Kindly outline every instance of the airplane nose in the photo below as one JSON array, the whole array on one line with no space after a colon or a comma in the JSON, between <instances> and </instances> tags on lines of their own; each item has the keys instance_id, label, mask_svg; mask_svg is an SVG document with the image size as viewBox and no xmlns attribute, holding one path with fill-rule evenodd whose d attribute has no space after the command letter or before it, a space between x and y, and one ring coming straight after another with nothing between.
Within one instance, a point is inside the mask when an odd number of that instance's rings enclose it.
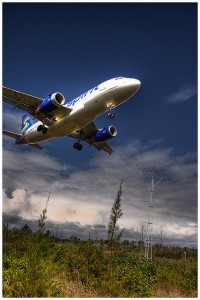
<instances>
[{"instance_id":1,"label":"airplane nose","mask_svg":"<svg viewBox=\"0 0 200 300\"><path fill-rule=\"evenodd\" d=\"M132 78L127 80L127 84L131 89L134 93L138 91L141 85L141 82L137 79Z\"/></svg>"},{"instance_id":2,"label":"airplane nose","mask_svg":"<svg viewBox=\"0 0 200 300\"><path fill-rule=\"evenodd\" d=\"M132 83L135 88L137 88L138 91L139 87L140 89L141 83L138 79L133 79L133 82Z\"/></svg>"},{"instance_id":3,"label":"airplane nose","mask_svg":"<svg viewBox=\"0 0 200 300\"><path fill-rule=\"evenodd\" d=\"M133 78L124 78L121 80L121 84L119 84L119 89L121 89L125 91L123 92L128 94L126 95L130 95L129 97L134 95L139 89L141 85L141 84L140 80Z\"/></svg>"},{"instance_id":4,"label":"airplane nose","mask_svg":"<svg viewBox=\"0 0 200 300\"><path fill-rule=\"evenodd\" d=\"M140 81L136 79L136 84L140 87L141 86L141 82Z\"/></svg>"}]
</instances>

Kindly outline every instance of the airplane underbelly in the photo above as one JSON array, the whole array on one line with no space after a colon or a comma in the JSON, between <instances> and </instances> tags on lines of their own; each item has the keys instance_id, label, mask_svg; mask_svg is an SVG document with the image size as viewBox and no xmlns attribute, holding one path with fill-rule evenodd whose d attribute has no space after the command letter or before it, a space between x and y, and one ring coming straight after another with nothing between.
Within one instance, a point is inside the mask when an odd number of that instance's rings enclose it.
<instances>
[{"instance_id":1,"label":"airplane underbelly","mask_svg":"<svg viewBox=\"0 0 200 300\"><path fill-rule=\"evenodd\" d=\"M117 89L117 87L110 90L103 92L97 96L91 101L85 102L84 106L84 110L85 118L94 118L98 115L99 115L108 110L108 106L113 108L124 102L129 98L132 96L132 92Z\"/></svg>"},{"instance_id":2,"label":"airplane underbelly","mask_svg":"<svg viewBox=\"0 0 200 300\"><path fill-rule=\"evenodd\" d=\"M75 122L71 121L67 122L63 122L63 126L59 127L58 129L53 131L52 133L54 137L60 137L70 134L71 132L79 130L79 126Z\"/></svg>"},{"instance_id":3,"label":"airplane underbelly","mask_svg":"<svg viewBox=\"0 0 200 300\"><path fill-rule=\"evenodd\" d=\"M93 118L107 110L106 104L105 100L106 100L105 96L103 94L98 96L97 96L92 100L88 101L84 103L84 118L86 119L90 118L94 117Z\"/></svg>"},{"instance_id":4,"label":"airplane underbelly","mask_svg":"<svg viewBox=\"0 0 200 300\"><path fill-rule=\"evenodd\" d=\"M83 107L80 109L75 111L64 118L58 122L56 122L49 127L48 132L54 137L60 137L65 136L82 128L94 120L90 118L85 116Z\"/></svg>"},{"instance_id":5,"label":"airplane underbelly","mask_svg":"<svg viewBox=\"0 0 200 300\"><path fill-rule=\"evenodd\" d=\"M25 137L26 144L27 143L36 143L46 141L52 138L51 134L48 133L48 132L45 134L41 133L43 132L37 132L39 131L35 130L32 132L28 133Z\"/></svg>"}]
</instances>

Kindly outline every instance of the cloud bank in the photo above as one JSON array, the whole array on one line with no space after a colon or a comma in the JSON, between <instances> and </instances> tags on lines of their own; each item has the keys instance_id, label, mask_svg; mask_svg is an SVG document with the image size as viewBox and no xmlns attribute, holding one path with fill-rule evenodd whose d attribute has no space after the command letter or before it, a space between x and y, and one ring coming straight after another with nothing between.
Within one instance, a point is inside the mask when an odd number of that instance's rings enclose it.
<instances>
[{"instance_id":1,"label":"cloud bank","mask_svg":"<svg viewBox=\"0 0 200 300\"><path fill-rule=\"evenodd\" d=\"M90 234L94 234L96 224L99 238L106 238L106 227L108 223L110 212L122 178L123 178L123 192L122 205L123 215L119 222L120 226L126 228L123 237L132 240L139 240L141 224L146 228L148 212L150 174L143 172L136 167L137 162L148 168L156 166L160 173L171 178L167 181L164 181L157 186L155 194L153 234L159 238L160 227L164 228L167 243L172 244L196 247L197 239L197 166L196 153L187 153L181 156L176 154L172 149L163 147L162 142L158 140L149 141L133 140L123 146L116 147L114 153L109 157L102 153L98 153L88 164L84 169L76 168L68 163L64 163L44 152L38 152L24 147L22 153L19 147L16 152L8 146L3 149L3 186L4 190L3 201L4 222L8 222L12 226L22 226L26 223L36 229L40 213L45 207L49 191L52 191L47 213L49 228L57 228L60 236L67 238L73 235L86 239Z\"/></svg>"}]
</instances>

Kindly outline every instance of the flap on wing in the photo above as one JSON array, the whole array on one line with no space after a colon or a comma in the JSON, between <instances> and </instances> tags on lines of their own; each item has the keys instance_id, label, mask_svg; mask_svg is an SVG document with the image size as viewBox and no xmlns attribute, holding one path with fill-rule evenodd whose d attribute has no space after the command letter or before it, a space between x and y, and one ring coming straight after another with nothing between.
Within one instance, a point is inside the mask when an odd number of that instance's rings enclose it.
<instances>
[{"instance_id":1,"label":"flap on wing","mask_svg":"<svg viewBox=\"0 0 200 300\"><path fill-rule=\"evenodd\" d=\"M3 94L4 98L9 98L17 102L18 103L22 103L36 109L40 104L43 100L43 99L33 96L17 91L6 87L3 87Z\"/></svg>"},{"instance_id":2,"label":"flap on wing","mask_svg":"<svg viewBox=\"0 0 200 300\"><path fill-rule=\"evenodd\" d=\"M94 122L91 122L91 123L82 128L81 128L80 132L81 136L81 140L82 140L86 141L85 140L92 137L98 130L98 128ZM79 132L78 131L76 132L72 132L72 133L67 136L69 136L73 138L77 138L78 140L79 136Z\"/></svg>"},{"instance_id":3,"label":"flap on wing","mask_svg":"<svg viewBox=\"0 0 200 300\"><path fill-rule=\"evenodd\" d=\"M91 136L92 137L98 130L98 128L94 122L91 122L91 123L87 125L81 129L81 133L84 133L82 134L89 136L87 137Z\"/></svg>"},{"instance_id":4,"label":"flap on wing","mask_svg":"<svg viewBox=\"0 0 200 300\"><path fill-rule=\"evenodd\" d=\"M104 150L106 152L110 155L114 152L113 151L109 144L106 142L103 142L99 143L92 144L90 145L94 147L99 151Z\"/></svg>"},{"instance_id":5,"label":"flap on wing","mask_svg":"<svg viewBox=\"0 0 200 300\"><path fill-rule=\"evenodd\" d=\"M9 88L3 87L3 101L4 101L13 106L13 108L18 108L28 112L30 114L35 117L49 127L52 123L54 118L55 119L60 119L64 117L69 114L72 110L71 108L63 106L54 110L54 111L46 115L35 114L36 109L40 104L43 100L43 99L36 97L20 92L13 90Z\"/></svg>"},{"instance_id":6,"label":"flap on wing","mask_svg":"<svg viewBox=\"0 0 200 300\"><path fill-rule=\"evenodd\" d=\"M24 103L17 101L14 100L6 97L4 95L3 97L3 101L8 103L9 104L13 106L13 108L18 108L28 112L32 115L35 115L35 108L34 110L31 106L27 105Z\"/></svg>"}]
</instances>

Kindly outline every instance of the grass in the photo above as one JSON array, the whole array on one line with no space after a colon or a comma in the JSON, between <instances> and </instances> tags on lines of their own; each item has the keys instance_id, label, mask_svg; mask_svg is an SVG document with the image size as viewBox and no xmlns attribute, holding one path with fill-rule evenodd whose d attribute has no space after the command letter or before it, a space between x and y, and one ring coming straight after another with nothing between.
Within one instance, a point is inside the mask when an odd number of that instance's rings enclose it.
<instances>
[{"instance_id":1,"label":"grass","mask_svg":"<svg viewBox=\"0 0 200 300\"><path fill-rule=\"evenodd\" d=\"M121 243L116 243L111 256L111 249L103 243L101 247L96 247L92 241L78 242L63 241L47 235L43 233L32 233L28 228L8 230L4 226L3 235L3 296L11 298L46 297L57 298L61 297L64 298L129 297L135 297L139 298L144 297L197 297L197 250L187 249L187 261L184 260L182 249L164 248L162 252L155 248L155 262L146 262L140 249L135 246L126 250Z\"/></svg>"}]
</instances>

